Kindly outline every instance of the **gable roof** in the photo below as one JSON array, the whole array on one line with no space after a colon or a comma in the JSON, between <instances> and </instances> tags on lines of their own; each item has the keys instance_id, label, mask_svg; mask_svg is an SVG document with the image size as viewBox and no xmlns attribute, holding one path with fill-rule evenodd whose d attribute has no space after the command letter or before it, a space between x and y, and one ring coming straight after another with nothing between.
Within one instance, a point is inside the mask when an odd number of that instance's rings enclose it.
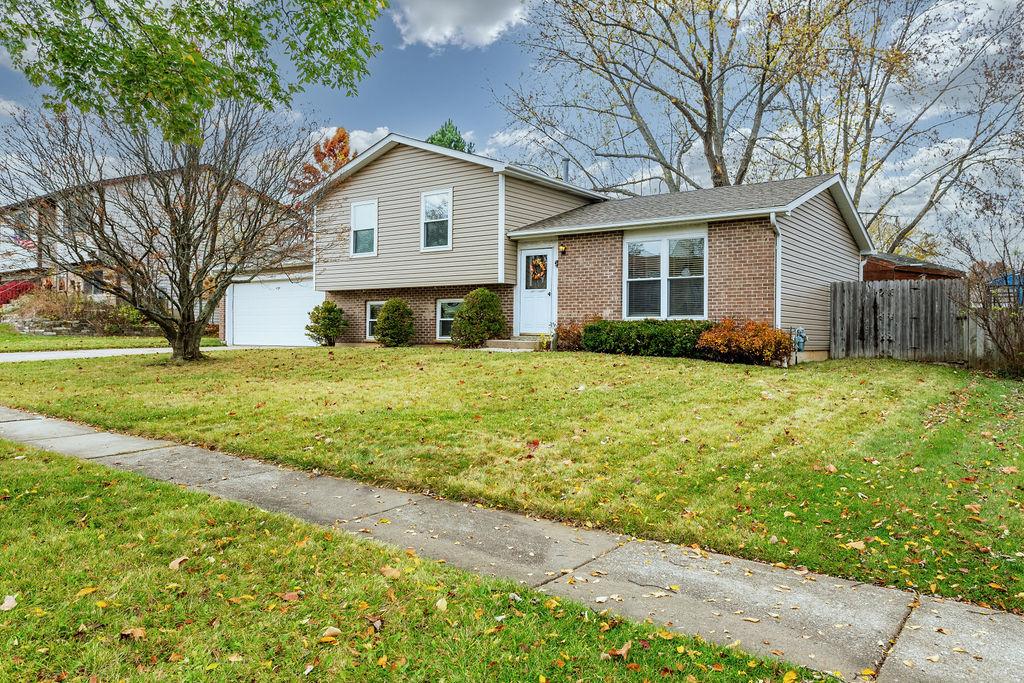
<instances>
[{"instance_id":1,"label":"gable roof","mask_svg":"<svg viewBox=\"0 0 1024 683\"><path fill-rule=\"evenodd\" d=\"M605 200L604 195L563 181L526 168L480 155L462 152L399 134L391 133L386 136L333 173L319 185L306 193L300 198L315 203L339 182L352 175L360 169L382 155L400 145L416 148L492 169L495 173L518 178L557 189L586 198L596 200Z\"/></svg>"},{"instance_id":2,"label":"gable roof","mask_svg":"<svg viewBox=\"0 0 1024 683\"><path fill-rule=\"evenodd\" d=\"M813 197L826 190L830 192L862 252L874 252L874 246L839 175L821 175L811 177L610 200L580 207L509 232L512 239L559 234L642 228L677 223L689 223L789 213Z\"/></svg>"}]
</instances>

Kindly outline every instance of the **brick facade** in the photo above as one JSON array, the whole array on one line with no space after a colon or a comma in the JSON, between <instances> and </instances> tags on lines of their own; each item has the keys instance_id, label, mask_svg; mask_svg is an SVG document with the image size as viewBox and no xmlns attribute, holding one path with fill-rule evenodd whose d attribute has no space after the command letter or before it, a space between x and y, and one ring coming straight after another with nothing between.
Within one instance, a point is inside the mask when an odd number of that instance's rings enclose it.
<instances>
[{"instance_id":1,"label":"brick facade","mask_svg":"<svg viewBox=\"0 0 1024 683\"><path fill-rule=\"evenodd\" d=\"M775 236L768 217L712 223L708 227L708 317L716 321L725 318L746 319L774 324L775 310Z\"/></svg>"},{"instance_id":2,"label":"brick facade","mask_svg":"<svg viewBox=\"0 0 1024 683\"><path fill-rule=\"evenodd\" d=\"M728 317L774 323L775 295L775 236L768 218L758 218L710 223L708 227L708 317L716 320ZM558 257L558 318L560 322L581 321L590 318L621 319L623 315L622 287L623 247L623 231L561 236L558 247L565 249Z\"/></svg>"},{"instance_id":3,"label":"brick facade","mask_svg":"<svg viewBox=\"0 0 1024 683\"><path fill-rule=\"evenodd\" d=\"M559 238L558 271L558 320L563 322L582 321L596 317L607 319L622 319L623 232L616 231L563 236Z\"/></svg>"},{"instance_id":4,"label":"brick facade","mask_svg":"<svg viewBox=\"0 0 1024 683\"><path fill-rule=\"evenodd\" d=\"M327 298L335 302L345 313L349 321L349 326L339 341L343 343L366 342L366 312L367 302L401 298L410 304L414 318L414 335L412 343L419 344L436 343L436 302L440 299L460 299L479 286L473 285L446 286L340 291L327 292ZM501 300L510 335L512 329L514 285L487 285L488 289L496 292Z\"/></svg>"}]
</instances>

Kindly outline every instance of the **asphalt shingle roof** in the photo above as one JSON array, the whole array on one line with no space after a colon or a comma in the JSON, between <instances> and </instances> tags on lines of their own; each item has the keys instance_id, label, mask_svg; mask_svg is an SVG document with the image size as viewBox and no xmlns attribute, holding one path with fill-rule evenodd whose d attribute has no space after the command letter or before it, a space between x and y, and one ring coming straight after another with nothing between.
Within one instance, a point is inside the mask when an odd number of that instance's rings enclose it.
<instances>
[{"instance_id":1,"label":"asphalt shingle roof","mask_svg":"<svg viewBox=\"0 0 1024 683\"><path fill-rule=\"evenodd\" d=\"M578 227L613 226L625 222L656 221L660 219L696 217L714 214L777 208L789 204L834 176L820 175L810 177L664 194L609 200L580 207L511 231L510 237L522 232L544 230L560 230Z\"/></svg>"}]
</instances>

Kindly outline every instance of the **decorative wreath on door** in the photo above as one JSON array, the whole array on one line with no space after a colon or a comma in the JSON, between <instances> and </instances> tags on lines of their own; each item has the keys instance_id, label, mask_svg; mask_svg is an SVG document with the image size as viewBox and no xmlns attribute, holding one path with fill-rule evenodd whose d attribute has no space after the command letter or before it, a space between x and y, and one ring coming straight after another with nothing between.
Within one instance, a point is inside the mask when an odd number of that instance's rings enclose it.
<instances>
[{"instance_id":1,"label":"decorative wreath on door","mask_svg":"<svg viewBox=\"0 0 1024 683\"><path fill-rule=\"evenodd\" d=\"M546 275L546 271L547 267L545 258L538 256L531 259L529 267L529 270L531 281L535 282L543 280Z\"/></svg>"}]
</instances>

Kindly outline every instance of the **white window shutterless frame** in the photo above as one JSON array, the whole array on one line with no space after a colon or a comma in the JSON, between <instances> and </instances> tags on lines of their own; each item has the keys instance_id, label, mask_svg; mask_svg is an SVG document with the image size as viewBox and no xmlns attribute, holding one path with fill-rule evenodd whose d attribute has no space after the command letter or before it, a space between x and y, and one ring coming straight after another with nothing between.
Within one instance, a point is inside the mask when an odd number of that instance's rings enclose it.
<instances>
[{"instance_id":1,"label":"white window shutterless frame","mask_svg":"<svg viewBox=\"0 0 1024 683\"><path fill-rule=\"evenodd\" d=\"M663 319L707 319L707 237L705 229L633 236L624 240L623 287L624 319L658 318Z\"/></svg>"},{"instance_id":2,"label":"white window shutterless frame","mask_svg":"<svg viewBox=\"0 0 1024 683\"><path fill-rule=\"evenodd\" d=\"M422 192L421 201L420 247L422 252L452 250L452 216L453 192L452 188Z\"/></svg>"},{"instance_id":3,"label":"white window shutterless frame","mask_svg":"<svg viewBox=\"0 0 1024 683\"><path fill-rule=\"evenodd\" d=\"M377 256L378 208L377 199L351 202L350 230L351 228L349 243L351 257L366 257Z\"/></svg>"}]
</instances>

